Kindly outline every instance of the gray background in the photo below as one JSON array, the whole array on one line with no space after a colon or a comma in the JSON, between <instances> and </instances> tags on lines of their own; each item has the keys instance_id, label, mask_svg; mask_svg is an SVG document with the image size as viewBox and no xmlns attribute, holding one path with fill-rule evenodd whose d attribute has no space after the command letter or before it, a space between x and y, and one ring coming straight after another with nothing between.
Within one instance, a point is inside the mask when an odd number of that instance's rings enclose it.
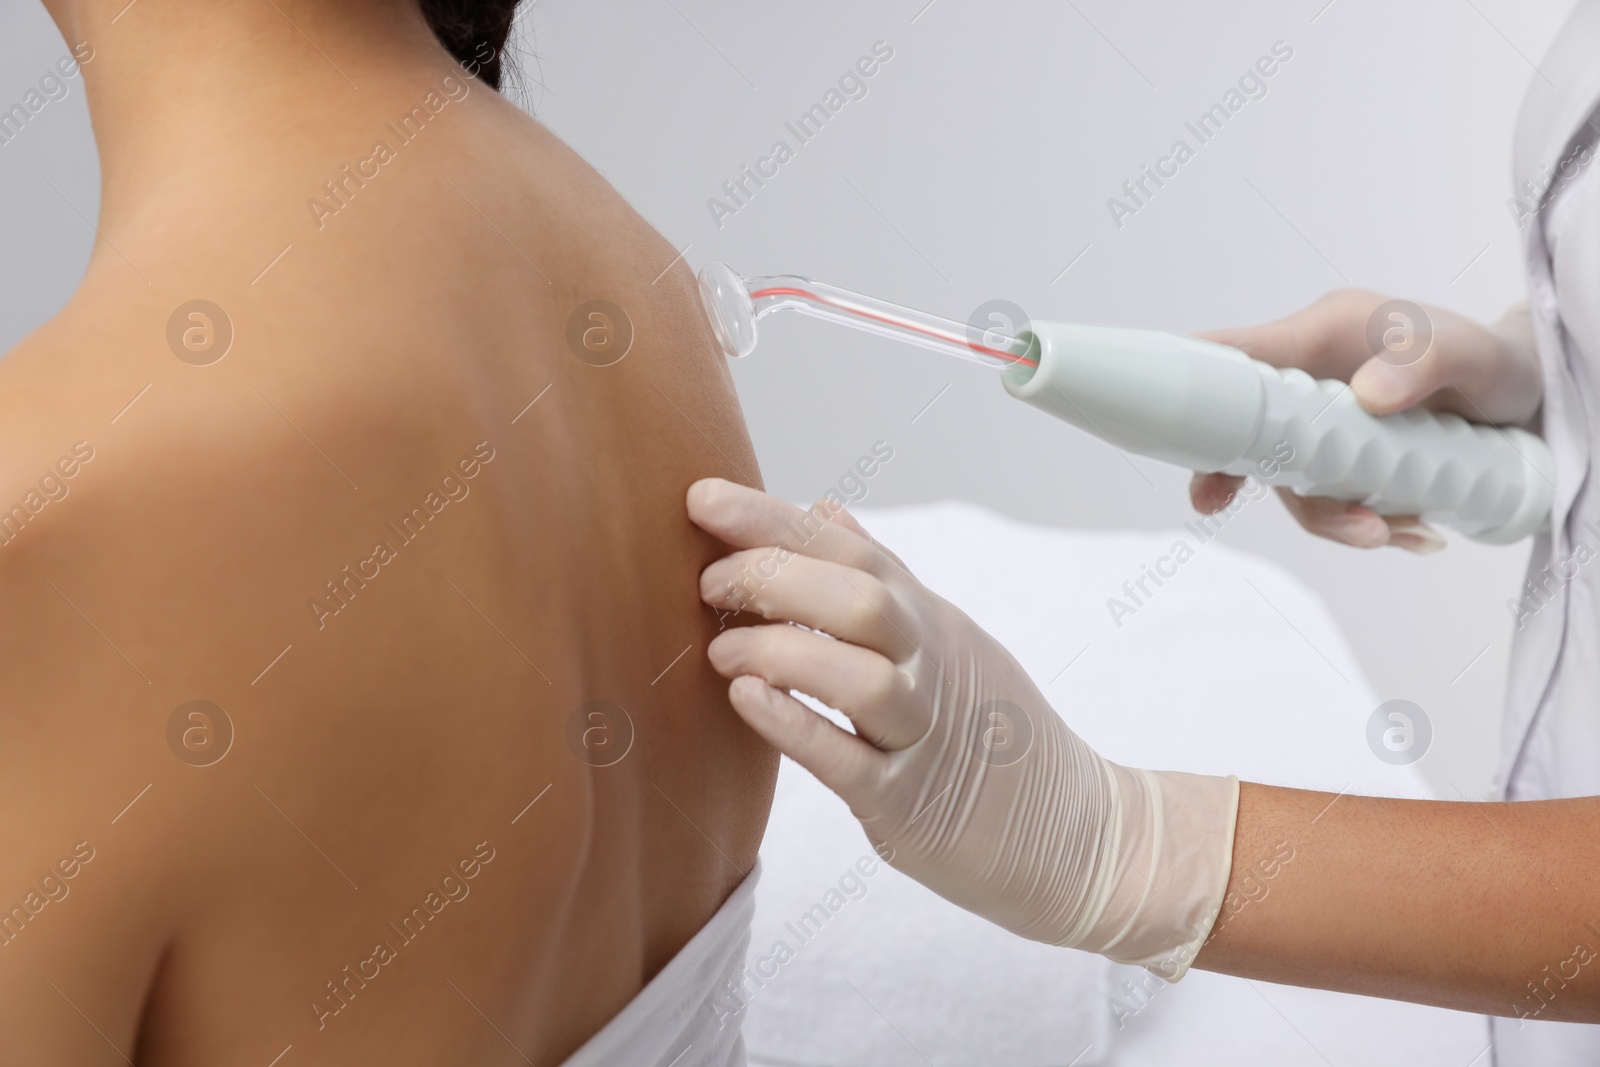
<instances>
[{"instance_id":1,"label":"gray background","mask_svg":"<svg viewBox=\"0 0 1600 1067\"><path fill-rule=\"evenodd\" d=\"M1437 0L1399 5L1363 0L1190 4L1169 0L986 4L955 0L779 5L710 0L544 1L523 11L523 102L603 173L696 267L721 258L747 274L800 273L963 320L988 298L1011 298L1036 317L1190 330L1273 319L1342 284L1362 286L1492 319L1523 293L1520 247L1508 209L1510 139L1521 95L1572 0ZM825 493L879 439L892 444L896 457L870 483L867 507L961 497L1029 521L1075 527L1163 530L1190 520L1185 473L1124 454L1008 399L988 371L790 315L763 322L762 348L734 370L769 488L795 500ZM1519 585L1527 548L1491 549L1452 536L1448 551L1421 559L1389 549L1368 554L1307 538L1273 502L1258 502L1228 524L1221 541L1291 568L1329 604L1381 699L1410 698L1432 717L1435 743L1420 767L1443 793L1480 794L1489 784L1512 620L1505 603ZM99 175L80 81L51 105L0 153L5 238L0 245L0 346L8 348L66 301L89 255ZM1188 131L1182 125L1209 108L1278 40L1295 52L1252 100L1119 230L1105 202ZM734 216L716 226L706 201L789 132L785 129L880 39L894 48L894 58ZM34 0L0 5L0 106L15 103L66 48ZM1129 575L1105 575L1107 597Z\"/></svg>"}]
</instances>

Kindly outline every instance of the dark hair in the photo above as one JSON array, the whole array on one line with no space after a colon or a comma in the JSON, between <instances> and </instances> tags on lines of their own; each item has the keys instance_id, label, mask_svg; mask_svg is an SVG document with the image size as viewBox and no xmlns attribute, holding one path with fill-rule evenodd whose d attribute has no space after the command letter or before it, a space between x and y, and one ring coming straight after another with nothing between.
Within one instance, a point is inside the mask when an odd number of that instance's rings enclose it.
<instances>
[{"instance_id":1,"label":"dark hair","mask_svg":"<svg viewBox=\"0 0 1600 1067\"><path fill-rule=\"evenodd\" d=\"M436 36L457 61L476 71L476 76L497 90L501 88L502 76L506 69L502 59L520 0L421 0L421 10Z\"/></svg>"}]
</instances>

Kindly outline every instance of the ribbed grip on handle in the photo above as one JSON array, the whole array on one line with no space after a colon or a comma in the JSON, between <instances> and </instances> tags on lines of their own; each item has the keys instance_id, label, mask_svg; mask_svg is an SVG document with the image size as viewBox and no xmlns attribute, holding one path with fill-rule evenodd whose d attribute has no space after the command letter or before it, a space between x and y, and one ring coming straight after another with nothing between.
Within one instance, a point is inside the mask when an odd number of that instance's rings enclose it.
<instances>
[{"instance_id":1,"label":"ribbed grip on handle","mask_svg":"<svg viewBox=\"0 0 1600 1067\"><path fill-rule=\"evenodd\" d=\"M1157 331L1060 323L1033 323L1030 330L1038 365L1017 363L1001 377L1011 395L1126 450L1199 470L1247 474L1300 493L1359 501L1386 515L1418 514L1488 543L1511 543L1538 530L1547 520L1554 494L1555 466L1546 443L1523 430L1495 428L1421 410L1381 417L1368 414L1343 382L1318 382L1300 370L1280 371L1231 347Z\"/></svg>"},{"instance_id":2,"label":"ribbed grip on handle","mask_svg":"<svg viewBox=\"0 0 1600 1067\"><path fill-rule=\"evenodd\" d=\"M1364 411L1345 382L1316 380L1299 370L1281 371L1259 361L1251 361L1263 379L1264 405L1256 436L1243 457L1225 469L1231 473L1252 475L1269 484L1289 487L1304 496L1324 496L1359 501L1382 514L1418 514L1488 543L1511 543L1536 531L1547 520L1554 492L1555 472L1551 452L1541 439L1524 431L1471 423L1458 416L1415 409L1381 418Z\"/></svg>"}]
</instances>

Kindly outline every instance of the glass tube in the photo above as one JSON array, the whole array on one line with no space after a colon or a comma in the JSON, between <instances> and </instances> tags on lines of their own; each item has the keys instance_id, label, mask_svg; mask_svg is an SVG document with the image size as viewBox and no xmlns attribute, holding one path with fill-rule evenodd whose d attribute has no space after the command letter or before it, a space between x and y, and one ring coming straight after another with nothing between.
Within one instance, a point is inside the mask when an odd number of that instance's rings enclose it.
<instances>
[{"instance_id":1,"label":"glass tube","mask_svg":"<svg viewBox=\"0 0 1600 1067\"><path fill-rule=\"evenodd\" d=\"M1033 341L1024 329L1015 336L1000 330L979 328L797 276L774 276L746 279L723 263L711 263L700 272L701 295L719 341L730 356L746 356L755 346L757 321L776 310L789 309L991 367L1002 368L1015 364L1038 365Z\"/></svg>"}]
</instances>

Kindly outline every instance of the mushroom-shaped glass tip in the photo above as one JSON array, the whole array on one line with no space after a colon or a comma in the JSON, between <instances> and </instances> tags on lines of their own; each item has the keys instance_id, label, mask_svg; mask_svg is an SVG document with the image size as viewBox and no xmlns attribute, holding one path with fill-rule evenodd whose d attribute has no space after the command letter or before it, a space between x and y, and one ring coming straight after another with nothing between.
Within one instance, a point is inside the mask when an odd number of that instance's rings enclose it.
<instances>
[{"instance_id":1,"label":"mushroom-shaped glass tip","mask_svg":"<svg viewBox=\"0 0 1600 1067\"><path fill-rule=\"evenodd\" d=\"M723 262L712 262L705 266L698 275L700 297L718 342L729 357L747 356L756 344L756 315L747 280Z\"/></svg>"}]
</instances>

